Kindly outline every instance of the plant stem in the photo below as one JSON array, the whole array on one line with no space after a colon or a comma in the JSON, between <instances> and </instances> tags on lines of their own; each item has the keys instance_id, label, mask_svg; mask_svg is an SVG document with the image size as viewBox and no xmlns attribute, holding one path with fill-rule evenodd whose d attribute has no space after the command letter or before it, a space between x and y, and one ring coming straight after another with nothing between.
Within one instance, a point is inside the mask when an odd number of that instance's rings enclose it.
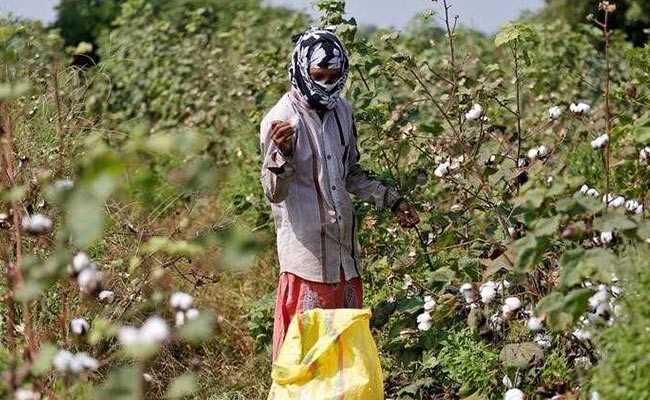
<instances>
[{"instance_id":1,"label":"plant stem","mask_svg":"<svg viewBox=\"0 0 650 400\"><path fill-rule=\"evenodd\" d=\"M454 107L455 107L458 121L458 128L461 135L463 131L462 117L462 113L460 109L460 100L458 94L458 72L456 68L455 50L454 41L454 35L456 26L455 22L453 28L450 24L449 13L450 6L447 0L443 0L443 3L445 15L445 24L447 32L450 57L450 72L452 84L452 96L455 100Z\"/></svg>"},{"instance_id":2,"label":"plant stem","mask_svg":"<svg viewBox=\"0 0 650 400\"><path fill-rule=\"evenodd\" d=\"M609 12L605 9L605 15L603 29L605 44L606 77L605 78L605 93L604 91L605 100L606 128L607 134L611 143L611 120L610 95L610 89L611 69L609 53L610 40L610 36L608 24L609 20ZM610 144L608 143L605 148L605 164L606 186L606 193L610 193Z\"/></svg>"},{"instance_id":3,"label":"plant stem","mask_svg":"<svg viewBox=\"0 0 650 400\"><path fill-rule=\"evenodd\" d=\"M58 78L59 72L59 65L58 58L55 58L54 63L53 73L53 77L54 95L57 113L57 131L59 139L58 160L58 174L63 173L64 166L65 148L65 133L63 128L62 117L62 108L61 104L59 82Z\"/></svg>"},{"instance_id":4,"label":"plant stem","mask_svg":"<svg viewBox=\"0 0 650 400\"><path fill-rule=\"evenodd\" d=\"M515 61L514 70L515 79L516 95L516 106L517 128L517 150L516 165L521 155L521 142L522 136L521 113L521 99L520 88L519 69L518 42L516 39L513 46L514 63Z\"/></svg>"}]
</instances>

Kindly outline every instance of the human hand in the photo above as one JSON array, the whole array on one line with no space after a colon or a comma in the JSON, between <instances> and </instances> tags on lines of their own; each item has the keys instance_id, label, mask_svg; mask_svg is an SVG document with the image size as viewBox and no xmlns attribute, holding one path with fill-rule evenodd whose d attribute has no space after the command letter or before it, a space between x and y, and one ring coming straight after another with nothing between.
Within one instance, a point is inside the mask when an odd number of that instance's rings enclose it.
<instances>
[{"instance_id":1,"label":"human hand","mask_svg":"<svg viewBox=\"0 0 650 400\"><path fill-rule=\"evenodd\" d=\"M416 208L411 203L401 200L400 200L398 205L394 212L394 214L400 225L404 228L412 228L416 226L419 222L419 217Z\"/></svg>"},{"instance_id":2,"label":"human hand","mask_svg":"<svg viewBox=\"0 0 650 400\"><path fill-rule=\"evenodd\" d=\"M292 141L295 130L293 126L290 122L282 121L273 121L271 124L271 137L273 141L276 145L281 151L285 155L290 155L293 150L293 141Z\"/></svg>"}]
</instances>

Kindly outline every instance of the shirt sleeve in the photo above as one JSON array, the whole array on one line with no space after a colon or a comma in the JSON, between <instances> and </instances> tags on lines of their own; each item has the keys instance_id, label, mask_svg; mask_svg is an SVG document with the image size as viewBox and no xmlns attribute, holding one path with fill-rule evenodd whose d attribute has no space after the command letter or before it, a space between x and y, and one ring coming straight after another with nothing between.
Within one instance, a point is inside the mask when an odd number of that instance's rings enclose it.
<instances>
[{"instance_id":1,"label":"shirt sleeve","mask_svg":"<svg viewBox=\"0 0 650 400\"><path fill-rule=\"evenodd\" d=\"M293 179L295 172L294 162L292 155L284 155L271 138L271 123L265 119L262 122L260 128L260 141L262 158L261 181L265 195L270 202L277 203L284 201L288 195L288 191Z\"/></svg>"},{"instance_id":2,"label":"shirt sleeve","mask_svg":"<svg viewBox=\"0 0 650 400\"><path fill-rule=\"evenodd\" d=\"M392 208L402 197L398 191L394 188L386 185L374 177L367 171L362 168L360 164L360 155L357 144L357 134L356 125L353 119L352 125L353 133L350 143L350 150L347 163L346 190L350 193L364 201L372 201L377 208L381 209L388 208Z\"/></svg>"}]
</instances>

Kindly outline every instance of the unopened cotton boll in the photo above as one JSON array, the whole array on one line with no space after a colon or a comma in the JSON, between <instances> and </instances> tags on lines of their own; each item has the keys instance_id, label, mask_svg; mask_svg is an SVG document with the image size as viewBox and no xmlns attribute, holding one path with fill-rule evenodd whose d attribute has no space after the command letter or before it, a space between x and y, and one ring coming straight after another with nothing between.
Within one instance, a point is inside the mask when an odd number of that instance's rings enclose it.
<instances>
[{"instance_id":1,"label":"unopened cotton boll","mask_svg":"<svg viewBox=\"0 0 650 400\"><path fill-rule=\"evenodd\" d=\"M76 335L83 335L87 333L89 329L89 324L85 319L81 318L76 318L70 321L70 328L72 332Z\"/></svg>"},{"instance_id":2,"label":"unopened cotton boll","mask_svg":"<svg viewBox=\"0 0 650 400\"><path fill-rule=\"evenodd\" d=\"M480 119L480 118L483 114L483 110L482 106L478 104L474 104L473 106L465 115L466 120L472 121Z\"/></svg>"},{"instance_id":3,"label":"unopened cotton boll","mask_svg":"<svg viewBox=\"0 0 650 400\"><path fill-rule=\"evenodd\" d=\"M147 319L140 329L140 334L143 339L154 342L159 343L164 341L168 338L169 334L169 329L166 321L159 317L155 316Z\"/></svg>"},{"instance_id":4,"label":"unopened cotton boll","mask_svg":"<svg viewBox=\"0 0 650 400\"><path fill-rule=\"evenodd\" d=\"M524 394L521 390L516 388L512 388L507 391L504 396L504 400L522 400L526 399Z\"/></svg>"},{"instance_id":5,"label":"unopened cotton boll","mask_svg":"<svg viewBox=\"0 0 650 400\"><path fill-rule=\"evenodd\" d=\"M170 305L175 309L186 310L192 307L193 301L193 297L187 293L181 292L176 292L171 295L170 300Z\"/></svg>"},{"instance_id":6,"label":"unopened cotton boll","mask_svg":"<svg viewBox=\"0 0 650 400\"><path fill-rule=\"evenodd\" d=\"M532 331L533 332L537 332L542 330L543 328L543 321L539 318L533 316L529 318L527 323L528 329Z\"/></svg>"},{"instance_id":7,"label":"unopened cotton boll","mask_svg":"<svg viewBox=\"0 0 650 400\"><path fill-rule=\"evenodd\" d=\"M98 298L99 300L106 303L112 303L114 300L114 292L110 290L103 290L99 293Z\"/></svg>"},{"instance_id":8,"label":"unopened cotton boll","mask_svg":"<svg viewBox=\"0 0 650 400\"><path fill-rule=\"evenodd\" d=\"M426 311L430 311L434 309L436 305L436 303L432 296L425 296L424 299L424 310Z\"/></svg>"},{"instance_id":9,"label":"unopened cotton boll","mask_svg":"<svg viewBox=\"0 0 650 400\"><path fill-rule=\"evenodd\" d=\"M21 223L23 230L31 234L37 235L41 234L45 234L51 231L53 223L51 219L46 216L42 214L38 214L28 215L24 216Z\"/></svg>"},{"instance_id":10,"label":"unopened cotton boll","mask_svg":"<svg viewBox=\"0 0 650 400\"><path fill-rule=\"evenodd\" d=\"M554 107L550 107L548 111L549 115L549 119L554 120L558 119L561 116L562 112L562 108L558 106L552 106Z\"/></svg>"}]
</instances>

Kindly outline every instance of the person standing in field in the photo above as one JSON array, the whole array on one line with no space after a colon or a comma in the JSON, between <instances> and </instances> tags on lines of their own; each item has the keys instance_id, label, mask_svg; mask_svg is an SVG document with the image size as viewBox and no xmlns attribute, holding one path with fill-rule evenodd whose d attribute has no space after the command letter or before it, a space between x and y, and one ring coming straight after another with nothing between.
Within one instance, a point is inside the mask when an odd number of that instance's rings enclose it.
<instances>
[{"instance_id":1,"label":"person standing in field","mask_svg":"<svg viewBox=\"0 0 650 400\"><path fill-rule=\"evenodd\" d=\"M296 313L315 308L362 308L362 288L356 220L350 193L365 201L372 201L378 209L391 208L401 227L409 228L420 222L415 207L403 199L397 191L370 176L360 165L356 128L352 108L349 102L340 96L348 75L348 58L346 50L337 36L327 29L311 28L298 37L289 69L291 88L265 116L261 122L260 137L262 155L261 182L266 196L270 203L277 234L277 248L281 272L278 285L274 317L273 356L275 360L292 317Z\"/></svg>"}]
</instances>

